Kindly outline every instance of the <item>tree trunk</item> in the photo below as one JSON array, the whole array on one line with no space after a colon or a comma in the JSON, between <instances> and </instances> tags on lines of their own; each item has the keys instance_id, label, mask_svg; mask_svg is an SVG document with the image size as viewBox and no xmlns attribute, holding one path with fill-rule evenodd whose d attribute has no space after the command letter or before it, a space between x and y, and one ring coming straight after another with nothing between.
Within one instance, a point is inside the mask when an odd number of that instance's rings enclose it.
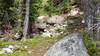
<instances>
[{"instance_id":1,"label":"tree trunk","mask_svg":"<svg viewBox=\"0 0 100 56\"><path fill-rule=\"evenodd\" d=\"M29 22L29 5L30 7L29 3L30 5L30 0L25 0L26 2L26 12L24 22L24 27L23 32L23 36L22 40L26 40L27 39L27 35Z\"/></svg>"},{"instance_id":2,"label":"tree trunk","mask_svg":"<svg viewBox=\"0 0 100 56\"><path fill-rule=\"evenodd\" d=\"M82 7L81 5L82 8L85 12L84 17L85 15L84 19L85 17L86 26L87 24L87 29L88 33L95 37L96 37L97 40L100 40L100 0L81 0L81 3Z\"/></svg>"}]
</instances>

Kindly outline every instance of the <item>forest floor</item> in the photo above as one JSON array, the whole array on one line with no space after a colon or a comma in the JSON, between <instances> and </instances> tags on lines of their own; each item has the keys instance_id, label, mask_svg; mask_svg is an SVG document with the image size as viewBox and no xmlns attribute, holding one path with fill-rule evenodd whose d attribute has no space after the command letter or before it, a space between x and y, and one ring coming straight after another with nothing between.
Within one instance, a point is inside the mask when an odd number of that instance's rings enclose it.
<instances>
[{"instance_id":1,"label":"forest floor","mask_svg":"<svg viewBox=\"0 0 100 56\"><path fill-rule=\"evenodd\" d=\"M0 54L0 56L42 56L47 52L49 48L53 46L55 43L61 39L63 39L61 38L65 36L66 35L62 35L53 37L47 37L40 35L38 35L33 38L29 39L25 41L13 41L5 43L2 43L1 46L4 45L4 46L16 44L18 46L20 47L18 47L13 50L15 52L11 53L5 54L7 53L3 54ZM65 29L68 30L69 34L75 32L79 32L83 31L84 27L83 29L84 25L82 24L81 23L82 19L76 17L72 18L69 19L74 21L74 23L70 24L69 23L69 28Z\"/></svg>"},{"instance_id":2,"label":"forest floor","mask_svg":"<svg viewBox=\"0 0 100 56\"><path fill-rule=\"evenodd\" d=\"M49 48L53 46L54 44L65 36L67 36L67 34L74 33L76 32L81 33L82 33L84 37L83 40L85 44L87 49L88 49L88 53L92 56L96 56L98 52L98 54L100 53L100 51L99 53L100 49L99 51L97 51L97 48L96 48L94 43L91 43L91 40L94 41L94 39L86 33L84 33L85 28L84 30L85 25L81 22L82 20L81 16L79 15L78 17L78 15L74 17L71 16L70 18L69 16L67 20L71 21L73 23L69 23L67 28L66 29L67 33L66 35L63 35L52 37L48 37L40 35L34 36L34 37L29 39L25 41L15 41L3 42L5 43L0 42L1 43L0 46L1 47L0 50L5 47L6 48L10 45L16 45L13 50L13 53L8 53L0 54L0 56L42 56L47 52Z\"/></svg>"},{"instance_id":3,"label":"forest floor","mask_svg":"<svg viewBox=\"0 0 100 56\"><path fill-rule=\"evenodd\" d=\"M9 45L13 45L14 44L15 45L16 43L17 47L15 47L15 50L14 48L13 53L10 53L0 54L0 56L42 56L47 52L49 48L53 46L54 44L65 36L67 35L63 35L52 37L47 37L40 35L38 35L33 38L29 39L25 41L11 41L0 44L0 46L4 46L3 47L3 48L9 46ZM81 23L82 19L81 19L78 17L79 18L75 17L73 18L71 18L69 19L74 21L74 23L73 24L69 24L69 28L65 29L68 30L69 33L67 34L78 32L82 33L84 37L83 40L85 44L87 49L88 49L89 54L92 56L97 56L97 52L99 56L99 53L100 49L98 49L96 48L94 43L91 43L91 40L94 41L94 39L86 33L83 33L84 31L83 32L84 28L84 24ZM0 49L1 50L2 47Z\"/></svg>"},{"instance_id":4,"label":"forest floor","mask_svg":"<svg viewBox=\"0 0 100 56\"><path fill-rule=\"evenodd\" d=\"M54 43L56 43L57 41L60 40L61 38L58 38L58 37L44 37L44 36L39 36L39 37L37 36L38 38L32 38L32 39L29 39L25 41L11 41L12 42L2 43L0 46L7 46L7 45L13 45L14 44L15 45L16 44L17 46L20 46L15 48L15 49L13 50L14 52L13 53L8 53L7 54L5 53L5 54L0 54L0 56L43 56L52 45L54 45ZM41 38L40 38L41 37Z\"/></svg>"}]
</instances>

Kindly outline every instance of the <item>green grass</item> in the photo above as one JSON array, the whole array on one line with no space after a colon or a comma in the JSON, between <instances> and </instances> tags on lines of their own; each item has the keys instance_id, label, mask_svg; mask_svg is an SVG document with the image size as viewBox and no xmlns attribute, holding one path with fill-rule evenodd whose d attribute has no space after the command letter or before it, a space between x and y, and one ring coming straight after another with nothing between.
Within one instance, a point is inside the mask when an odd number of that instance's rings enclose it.
<instances>
[{"instance_id":1,"label":"green grass","mask_svg":"<svg viewBox=\"0 0 100 56\"><path fill-rule=\"evenodd\" d=\"M29 39L25 41L12 41L1 43L0 44L2 46L4 46L12 44L18 44L20 47L16 49L12 50L14 51L14 53L4 54L0 54L0 56L32 56L33 53L28 53L27 50L31 49L32 50L36 50L33 52L37 52L37 51L42 48L46 48L48 44L52 43L55 41L53 40L58 40L64 37L66 35L55 36L53 37L49 37L41 35L37 35L35 36L34 37L34 38ZM100 43L100 42L96 42L95 38L91 37L90 35L86 33L82 33L84 38L83 39L84 42L87 49L88 49L88 54L89 52L90 56L97 56L97 53L100 53L99 50L100 52L100 48L96 48L96 43ZM33 48L36 47L38 46L41 48L35 49ZM1 47L0 50L3 48L5 47ZM27 48L24 47L27 46Z\"/></svg>"},{"instance_id":2,"label":"green grass","mask_svg":"<svg viewBox=\"0 0 100 56\"><path fill-rule=\"evenodd\" d=\"M85 44L89 54L90 54L90 56L100 56L100 54L99 55L97 53L99 52L100 53L100 50L100 49L96 47L97 42L95 38L90 36L88 33L83 33L84 38L83 39L83 40ZM99 43L100 43L100 42L99 41ZM99 51L98 52L98 50L99 50Z\"/></svg>"},{"instance_id":3,"label":"green grass","mask_svg":"<svg viewBox=\"0 0 100 56\"><path fill-rule=\"evenodd\" d=\"M0 56L20 56L29 55L29 54L25 52L18 51L13 53L9 54L11 53L7 54L0 54Z\"/></svg>"},{"instance_id":4,"label":"green grass","mask_svg":"<svg viewBox=\"0 0 100 56\"><path fill-rule=\"evenodd\" d=\"M40 39L42 38L43 39L59 39L63 38L66 34L62 34L64 35L53 36L49 37L48 36L38 35L34 36L34 39L38 39L36 38Z\"/></svg>"},{"instance_id":5,"label":"green grass","mask_svg":"<svg viewBox=\"0 0 100 56\"><path fill-rule=\"evenodd\" d=\"M34 46L42 42L39 41L41 40L36 39L32 38L34 39L29 39L25 41L12 41L8 42L0 43L0 45L4 46L14 44L18 44L20 47L16 49L12 50L14 51L14 53L8 54L0 54L0 56L23 56L28 54L26 51L29 49L33 48ZM1 49L5 47L3 47L1 48L0 49L3 50ZM27 48L24 47L27 46ZM17 49L18 49L18 50L17 51Z\"/></svg>"},{"instance_id":6,"label":"green grass","mask_svg":"<svg viewBox=\"0 0 100 56\"><path fill-rule=\"evenodd\" d=\"M53 42L55 42L53 41L61 38L61 36L49 37L44 36L40 35L36 35L38 36L34 36L34 38L29 39L25 41L12 41L1 43L0 44L1 46L5 46L13 44L17 44L21 47L17 48L16 48L12 51L14 51L14 53L2 54L0 54L0 56L31 56L32 54L33 53L28 53L27 50L32 49L34 50L34 47L38 46L37 45L45 48L47 45ZM0 49L1 50L3 50L1 49L6 47L3 47L1 48ZM27 46L27 48L24 47ZM41 48L40 47L40 49L41 49ZM37 51L37 50L36 49L36 51Z\"/></svg>"}]
</instances>

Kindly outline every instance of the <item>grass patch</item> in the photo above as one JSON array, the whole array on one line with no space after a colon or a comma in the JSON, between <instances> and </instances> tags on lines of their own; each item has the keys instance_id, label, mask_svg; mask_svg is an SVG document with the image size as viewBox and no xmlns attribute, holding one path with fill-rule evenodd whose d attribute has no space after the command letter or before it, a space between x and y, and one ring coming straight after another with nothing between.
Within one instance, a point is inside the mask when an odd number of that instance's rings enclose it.
<instances>
[{"instance_id":1,"label":"grass patch","mask_svg":"<svg viewBox=\"0 0 100 56\"><path fill-rule=\"evenodd\" d=\"M0 54L0 56L32 56L33 53L32 53L34 50L34 52L38 52L40 49L44 48L46 51L46 47L51 47L48 45L55 43L56 41L54 40L58 40L61 39L61 36L48 37L40 35L36 35L35 37L34 35L34 38L29 39L25 41L12 41L1 43L0 42L0 46L4 46L8 47L6 46L13 44L18 44L19 46L19 48L15 48L13 51L15 52L13 53L9 53L7 54L8 53L2 54ZM28 53L29 50L33 50L32 52L31 53ZM1 50L3 50L1 49L6 47L1 47L3 48L0 47ZM27 46L27 48L24 47ZM44 50L43 49L43 51L44 51Z\"/></svg>"},{"instance_id":2,"label":"grass patch","mask_svg":"<svg viewBox=\"0 0 100 56\"><path fill-rule=\"evenodd\" d=\"M97 43L96 40L94 37L92 37L88 33L82 33L84 37L83 40L84 41L85 45L88 50L88 52L90 54L90 56L100 56L100 55L98 55L98 52L100 53L100 49L96 47L96 43ZM98 51L99 50L99 51Z\"/></svg>"},{"instance_id":3,"label":"grass patch","mask_svg":"<svg viewBox=\"0 0 100 56\"><path fill-rule=\"evenodd\" d=\"M25 56L28 55L26 56L31 55L26 52L17 51L17 52L6 54L0 54L0 56Z\"/></svg>"},{"instance_id":4,"label":"grass patch","mask_svg":"<svg viewBox=\"0 0 100 56\"><path fill-rule=\"evenodd\" d=\"M62 34L64 35L53 36L49 37L49 36L38 35L34 36L34 39L59 39L63 38L66 34Z\"/></svg>"}]
</instances>

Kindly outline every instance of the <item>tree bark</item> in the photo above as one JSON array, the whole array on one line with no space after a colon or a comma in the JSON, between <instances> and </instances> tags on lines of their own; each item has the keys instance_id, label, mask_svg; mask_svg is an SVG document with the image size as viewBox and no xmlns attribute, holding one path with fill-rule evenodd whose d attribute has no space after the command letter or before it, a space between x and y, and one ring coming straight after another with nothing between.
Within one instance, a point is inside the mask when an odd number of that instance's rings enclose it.
<instances>
[{"instance_id":1,"label":"tree bark","mask_svg":"<svg viewBox=\"0 0 100 56\"><path fill-rule=\"evenodd\" d=\"M24 22L24 27L23 32L23 36L22 40L26 40L27 39L27 35L29 22L29 12L30 0L25 0L26 2L26 12Z\"/></svg>"},{"instance_id":2,"label":"tree bark","mask_svg":"<svg viewBox=\"0 0 100 56\"><path fill-rule=\"evenodd\" d=\"M100 0L81 0L81 4L82 6L81 7L85 12L84 16L86 25L87 25L87 32L93 36L97 38L96 39L100 41Z\"/></svg>"}]
</instances>

